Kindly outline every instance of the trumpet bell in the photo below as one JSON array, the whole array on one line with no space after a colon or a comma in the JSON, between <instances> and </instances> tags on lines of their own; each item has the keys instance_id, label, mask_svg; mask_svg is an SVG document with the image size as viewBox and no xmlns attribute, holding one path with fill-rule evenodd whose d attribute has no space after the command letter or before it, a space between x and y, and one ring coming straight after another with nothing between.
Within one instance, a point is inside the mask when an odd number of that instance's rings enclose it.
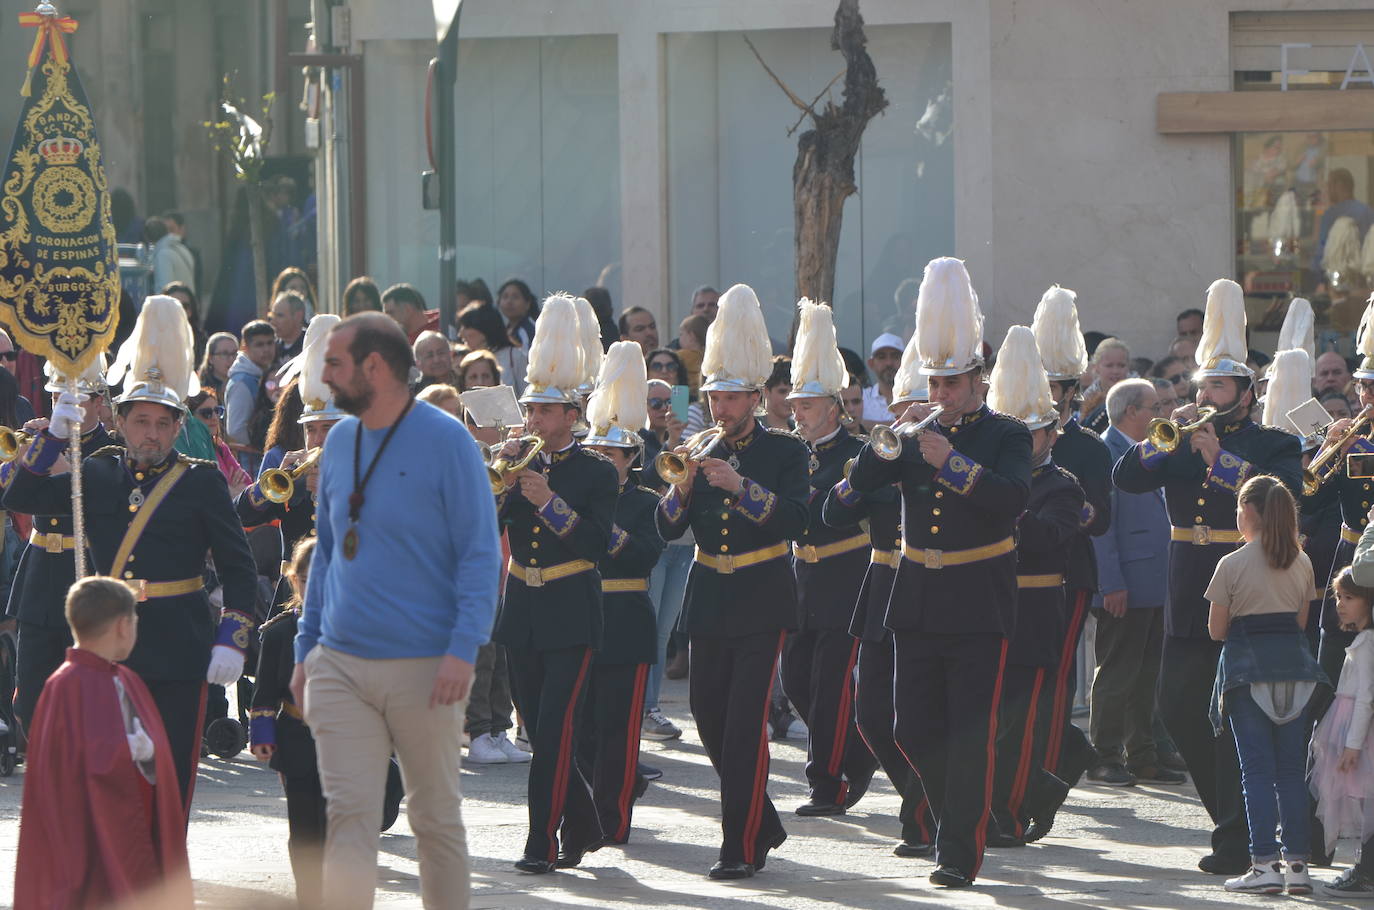
<instances>
[{"instance_id":1,"label":"trumpet bell","mask_svg":"<svg viewBox=\"0 0 1374 910\"><path fill-rule=\"evenodd\" d=\"M1198 418L1190 424L1182 425L1168 418L1153 418L1147 426L1147 438L1156 449L1169 454L1177 449L1184 436L1198 430L1212 420L1217 415L1217 409L1213 407L1203 407L1198 409Z\"/></svg>"},{"instance_id":2,"label":"trumpet bell","mask_svg":"<svg viewBox=\"0 0 1374 910\"><path fill-rule=\"evenodd\" d=\"M258 480L259 489L265 499L278 504L290 501L294 496L294 480L288 472L280 469L270 469L262 473Z\"/></svg>"},{"instance_id":3,"label":"trumpet bell","mask_svg":"<svg viewBox=\"0 0 1374 910\"><path fill-rule=\"evenodd\" d=\"M29 434L20 430L16 430L6 427L0 427L0 462L10 462L19 457L21 449L34 438Z\"/></svg>"},{"instance_id":4,"label":"trumpet bell","mask_svg":"<svg viewBox=\"0 0 1374 910\"><path fill-rule=\"evenodd\" d=\"M884 460L889 461L896 460L901 454L903 447L903 440L892 427L884 425L874 426L869 435L869 444L875 455Z\"/></svg>"},{"instance_id":5,"label":"trumpet bell","mask_svg":"<svg viewBox=\"0 0 1374 910\"><path fill-rule=\"evenodd\" d=\"M664 481L671 485L678 485L685 482L689 474L688 461L682 455L672 452L661 452L656 457L654 463L655 470Z\"/></svg>"},{"instance_id":6,"label":"trumpet bell","mask_svg":"<svg viewBox=\"0 0 1374 910\"><path fill-rule=\"evenodd\" d=\"M506 488L505 479L506 475L524 470L544 448L544 439L534 435L527 435L519 439L522 446L528 446L519 459L511 462L499 454L488 466L488 475L494 495L500 495Z\"/></svg>"}]
</instances>

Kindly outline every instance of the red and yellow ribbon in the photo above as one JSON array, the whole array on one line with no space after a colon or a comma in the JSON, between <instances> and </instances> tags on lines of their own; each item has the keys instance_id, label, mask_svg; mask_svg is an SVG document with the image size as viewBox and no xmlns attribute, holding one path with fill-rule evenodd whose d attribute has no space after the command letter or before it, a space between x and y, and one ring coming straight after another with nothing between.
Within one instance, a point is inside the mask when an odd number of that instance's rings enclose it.
<instances>
[{"instance_id":1,"label":"red and yellow ribbon","mask_svg":"<svg viewBox=\"0 0 1374 910\"><path fill-rule=\"evenodd\" d=\"M28 57L28 69L20 94L26 97L30 95L32 73L42 58L44 48L51 40L51 54L60 63L66 63L69 59L62 35L74 33L78 27L78 21L68 16L59 17L35 12L19 14L19 24L24 27L36 27L38 31L33 45Z\"/></svg>"}]
</instances>

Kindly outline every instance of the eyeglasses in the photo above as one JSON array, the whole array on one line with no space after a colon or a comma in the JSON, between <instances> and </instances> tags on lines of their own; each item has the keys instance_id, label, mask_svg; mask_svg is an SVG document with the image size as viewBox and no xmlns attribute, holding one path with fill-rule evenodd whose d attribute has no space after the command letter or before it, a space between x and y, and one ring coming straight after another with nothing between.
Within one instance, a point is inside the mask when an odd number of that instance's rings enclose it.
<instances>
[{"instance_id":1,"label":"eyeglasses","mask_svg":"<svg viewBox=\"0 0 1374 910\"><path fill-rule=\"evenodd\" d=\"M18 356L18 351L14 350L10 350L8 351L0 352L0 358L12 362L16 361Z\"/></svg>"},{"instance_id":2,"label":"eyeglasses","mask_svg":"<svg viewBox=\"0 0 1374 910\"><path fill-rule=\"evenodd\" d=\"M209 355L212 357L234 357L237 352L233 349L226 349L213 352Z\"/></svg>"},{"instance_id":3,"label":"eyeglasses","mask_svg":"<svg viewBox=\"0 0 1374 910\"><path fill-rule=\"evenodd\" d=\"M1176 385L1188 381L1188 374L1184 373L1180 373L1167 377L1167 381Z\"/></svg>"},{"instance_id":4,"label":"eyeglasses","mask_svg":"<svg viewBox=\"0 0 1374 910\"><path fill-rule=\"evenodd\" d=\"M659 409L667 407L670 403L670 399L659 397L652 397L647 400L648 407L651 409Z\"/></svg>"},{"instance_id":5,"label":"eyeglasses","mask_svg":"<svg viewBox=\"0 0 1374 910\"><path fill-rule=\"evenodd\" d=\"M671 361L661 360L652 362L649 365L650 370L664 372L674 371L677 365Z\"/></svg>"},{"instance_id":6,"label":"eyeglasses","mask_svg":"<svg viewBox=\"0 0 1374 910\"><path fill-rule=\"evenodd\" d=\"M223 406L215 406L211 407L203 407L196 410L197 416L203 419L217 418L222 420L225 415L225 410Z\"/></svg>"}]
</instances>

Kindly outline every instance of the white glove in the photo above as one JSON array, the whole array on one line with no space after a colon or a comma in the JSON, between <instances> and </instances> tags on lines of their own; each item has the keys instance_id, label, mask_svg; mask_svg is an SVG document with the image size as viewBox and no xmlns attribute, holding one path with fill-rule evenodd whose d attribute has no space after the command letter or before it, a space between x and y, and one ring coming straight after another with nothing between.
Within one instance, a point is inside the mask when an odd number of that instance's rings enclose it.
<instances>
[{"instance_id":1,"label":"white glove","mask_svg":"<svg viewBox=\"0 0 1374 910\"><path fill-rule=\"evenodd\" d=\"M69 439L80 427L84 419L84 414L81 404L81 399L69 392L63 392L54 406L47 430L53 436L60 439Z\"/></svg>"},{"instance_id":2,"label":"white glove","mask_svg":"<svg viewBox=\"0 0 1374 910\"><path fill-rule=\"evenodd\" d=\"M207 682L214 685L227 686L236 682L242 676L244 663L244 655L236 649L225 645L217 645L212 648L211 658L207 672Z\"/></svg>"},{"instance_id":3,"label":"white glove","mask_svg":"<svg viewBox=\"0 0 1374 910\"><path fill-rule=\"evenodd\" d=\"M135 762L143 762L152 760L155 755L154 745L138 718L134 716L133 720L134 732L125 736L127 740L132 757Z\"/></svg>"}]
</instances>

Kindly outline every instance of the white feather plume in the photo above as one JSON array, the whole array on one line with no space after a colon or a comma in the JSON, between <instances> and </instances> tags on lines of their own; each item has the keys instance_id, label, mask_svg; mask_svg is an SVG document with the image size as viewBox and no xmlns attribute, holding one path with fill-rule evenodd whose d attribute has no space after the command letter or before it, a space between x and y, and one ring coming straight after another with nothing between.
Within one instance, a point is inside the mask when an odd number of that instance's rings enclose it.
<instances>
[{"instance_id":1,"label":"white feather plume","mask_svg":"<svg viewBox=\"0 0 1374 910\"><path fill-rule=\"evenodd\" d=\"M799 322L791 367L791 383L794 390L799 390L808 382L816 382L829 394L836 394L848 385L848 373L842 356L839 351L832 311L828 305L803 298L798 302Z\"/></svg>"},{"instance_id":2,"label":"white feather plume","mask_svg":"<svg viewBox=\"0 0 1374 910\"><path fill-rule=\"evenodd\" d=\"M332 391L323 380L323 370L329 332L342 321L336 314L319 314L313 318L307 326L301 352L283 367L279 381L283 386L293 378L300 376L299 392L302 402L317 401L327 403L332 401Z\"/></svg>"},{"instance_id":3,"label":"white feather plume","mask_svg":"<svg viewBox=\"0 0 1374 910\"><path fill-rule=\"evenodd\" d=\"M554 294L545 299L536 323L535 334L530 346L528 366L526 376L527 383L541 389L554 388L567 392L574 390L583 381L582 368L583 357L579 342L577 308L573 298L566 294Z\"/></svg>"},{"instance_id":4,"label":"white feather plume","mask_svg":"<svg viewBox=\"0 0 1374 910\"><path fill-rule=\"evenodd\" d=\"M928 380L920 371L922 357L918 344L919 334L913 334L904 348L900 364L893 381L893 402L915 399L925 400L928 396Z\"/></svg>"},{"instance_id":5,"label":"white feather plume","mask_svg":"<svg viewBox=\"0 0 1374 910\"><path fill-rule=\"evenodd\" d=\"M1076 292L1056 285L1046 291L1037 306L1031 326L1046 372L1059 376L1080 376L1087 369L1088 357L1076 307Z\"/></svg>"},{"instance_id":6,"label":"white feather plume","mask_svg":"<svg viewBox=\"0 0 1374 910\"><path fill-rule=\"evenodd\" d=\"M1374 294L1371 294L1367 301L1366 309L1362 315L1357 332L1356 339L1357 353L1363 358L1374 358L1374 332L1369 331L1374 320Z\"/></svg>"},{"instance_id":7,"label":"white feather plume","mask_svg":"<svg viewBox=\"0 0 1374 910\"><path fill-rule=\"evenodd\" d=\"M1030 422L1037 422L1054 413L1055 407L1046 372L1042 364L1034 333L1027 326L1011 326L997 355L989 380L988 404L991 409Z\"/></svg>"},{"instance_id":8,"label":"white feather plume","mask_svg":"<svg viewBox=\"0 0 1374 910\"><path fill-rule=\"evenodd\" d=\"M1287 413L1312 397L1311 385L1312 367L1308 353L1300 348L1283 350L1277 353L1271 366L1263 410L1263 424L1301 435L1301 430L1287 418Z\"/></svg>"},{"instance_id":9,"label":"white feather plume","mask_svg":"<svg viewBox=\"0 0 1374 910\"><path fill-rule=\"evenodd\" d=\"M1209 286L1205 308L1203 332L1195 353L1197 366L1206 368L1223 358L1229 359L1243 365L1247 362L1248 349L1245 336L1246 316L1243 291L1235 281L1228 279L1218 279Z\"/></svg>"},{"instance_id":10,"label":"white feather plume","mask_svg":"<svg viewBox=\"0 0 1374 910\"><path fill-rule=\"evenodd\" d=\"M1293 240L1301 236L1301 224L1296 195L1293 190L1289 190L1280 195L1268 220L1268 240L1273 241Z\"/></svg>"},{"instance_id":11,"label":"white feather plume","mask_svg":"<svg viewBox=\"0 0 1374 910\"><path fill-rule=\"evenodd\" d=\"M613 425L633 434L644 427L647 420L647 374L644 356L638 342L622 341L613 343L605 355L587 409L586 420L594 436L603 433Z\"/></svg>"},{"instance_id":12,"label":"white feather plume","mask_svg":"<svg viewBox=\"0 0 1374 910\"><path fill-rule=\"evenodd\" d=\"M918 292L916 315L916 332L920 353L926 365L937 368L970 369L979 360L983 338L983 317L963 261L949 257L940 257L927 263Z\"/></svg>"},{"instance_id":13,"label":"white feather plume","mask_svg":"<svg viewBox=\"0 0 1374 910\"><path fill-rule=\"evenodd\" d=\"M127 378L126 388L146 380L149 369L156 368L161 372L160 382L182 401L200 392L199 380L194 371L194 336L184 309L178 299L164 295L154 295L146 298L132 332L121 347L108 373L108 381L112 386Z\"/></svg>"},{"instance_id":14,"label":"white feather plume","mask_svg":"<svg viewBox=\"0 0 1374 910\"><path fill-rule=\"evenodd\" d=\"M1280 352L1295 349L1301 349L1307 353L1310 364L1315 372L1315 362L1314 313L1310 302L1304 298L1294 298L1290 303L1279 332L1276 350Z\"/></svg>"},{"instance_id":15,"label":"white feather plume","mask_svg":"<svg viewBox=\"0 0 1374 910\"><path fill-rule=\"evenodd\" d=\"M701 369L703 380L712 377L735 379L747 385L762 387L771 372L771 344L757 296L752 288L743 284L736 284L719 297L717 316L708 328Z\"/></svg>"},{"instance_id":16,"label":"white feather plume","mask_svg":"<svg viewBox=\"0 0 1374 910\"><path fill-rule=\"evenodd\" d=\"M577 309L579 343L583 360L582 371L583 377L582 382L594 384L600 372L604 355L601 343L600 326L593 307L585 297L576 297L575 301Z\"/></svg>"}]
</instances>

